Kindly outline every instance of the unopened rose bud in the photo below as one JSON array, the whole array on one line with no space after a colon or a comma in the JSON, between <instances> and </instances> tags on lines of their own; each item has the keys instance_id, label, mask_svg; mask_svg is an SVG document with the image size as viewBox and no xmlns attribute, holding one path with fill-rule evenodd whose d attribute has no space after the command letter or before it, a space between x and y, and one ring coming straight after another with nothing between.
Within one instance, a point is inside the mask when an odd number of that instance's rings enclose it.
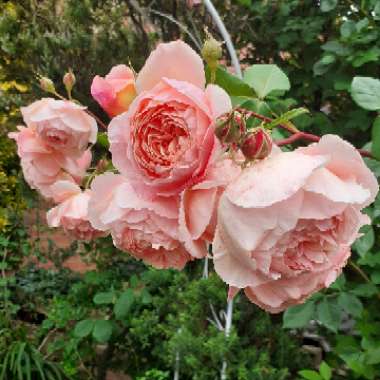
<instances>
[{"instance_id":1,"label":"unopened rose bud","mask_svg":"<svg viewBox=\"0 0 380 380\"><path fill-rule=\"evenodd\" d=\"M41 77L40 80L40 87L45 91L50 93L54 93L56 92L54 84L52 80L46 77Z\"/></svg>"},{"instance_id":2,"label":"unopened rose bud","mask_svg":"<svg viewBox=\"0 0 380 380\"><path fill-rule=\"evenodd\" d=\"M240 148L247 160L251 160L262 159L268 156L271 152L273 143L270 134L266 130L262 128L258 128L252 132L247 135Z\"/></svg>"},{"instance_id":3,"label":"unopened rose bud","mask_svg":"<svg viewBox=\"0 0 380 380\"><path fill-rule=\"evenodd\" d=\"M209 35L207 40L204 43L203 47L201 51L202 55L203 58L210 67L210 68L214 69L218 66L218 62L222 57L222 46L221 48L222 43L218 41L210 35Z\"/></svg>"},{"instance_id":4,"label":"unopened rose bud","mask_svg":"<svg viewBox=\"0 0 380 380\"><path fill-rule=\"evenodd\" d=\"M70 71L66 73L63 77L63 83L68 93L71 93L72 89L76 82L76 80L75 76L71 70Z\"/></svg>"},{"instance_id":5,"label":"unopened rose bud","mask_svg":"<svg viewBox=\"0 0 380 380\"><path fill-rule=\"evenodd\" d=\"M224 114L220 116L217 120L215 129L215 133L221 142L226 143L234 143L238 144L242 137L245 133L246 129L246 120L244 115L237 111L232 111L234 112Z\"/></svg>"}]
</instances>

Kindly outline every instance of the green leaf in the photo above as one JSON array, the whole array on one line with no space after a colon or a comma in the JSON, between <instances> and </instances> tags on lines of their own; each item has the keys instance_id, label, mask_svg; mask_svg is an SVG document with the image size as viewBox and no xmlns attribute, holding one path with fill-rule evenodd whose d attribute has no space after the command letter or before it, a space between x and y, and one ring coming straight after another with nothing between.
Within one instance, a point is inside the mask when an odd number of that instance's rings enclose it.
<instances>
[{"instance_id":1,"label":"green leaf","mask_svg":"<svg viewBox=\"0 0 380 380\"><path fill-rule=\"evenodd\" d=\"M351 35L352 34L356 32L356 27L355 22L351 20L347 20L341 25L340 30L341 36L344 38L349 38Z\"/></svg>"},{"instance_id":2,"label":"green leaf","mask_svg":"<svg viewBox=\"0 0 380 380\"><path fill-rule=\"evenodd\" d=\"M85 319L77 323L74 330L74 335L79 338L83 338L89 335L91 332L94 326L94 321L89 319Z\"/></svg>"},{"instance_id":3,"label":"green leaf","mask_svg":"<svg viewBox=\"0 0 380 380\"><path fill-rule=\"evenodd\" d=\"M298 372L299 375L305 379L310 380L323 380L323 379L316 371L310 370L302 370Z\"/></svg>"},{"instance_id":4,"label":"green leaf","mask_svg":"<svg viewBox=\"0 0 380 380\"><path fill-rule=\"evenodd\" d=\"M93 302L98 305L103 304L109 304L113 303L114 297L114 293L112 292L100 292L95 295L93 299Z\"/></svg>"},{"instance_id":5,"label":"green leaf","mask_svg":"<svg viewBox=\"0 0 380 380\"><path fill-rule=\"evenodd\" d=\"M378 271L371 274L371 281L375 284L380 284L380 272Z\"/></svg>"},{"instance_id":6,"label":"green leaf","mask_svg":"<svg viewBox=\"0 0 380 380\"><path fill-rule=\"evenodd\" d=\"M94 327L92 333L92 335L97 342L103 343L108 342L112 334L112 326L113 328L111 321L107 320L96 320L94 323Z\"/></svg>"},{"instance_id":7,"label":"green leaf","mask_svg":"<svg viewBox=\"0 0 380 380\"><path fill-rule=\"evenodd\" d=\"M267 124L266 123L266 127L270 129L275 127L281 124L284 124L297 117L303 114L308 113L309 113L308 109L301 107L302 108L298 108L291 110L290 110L283 114L279 117L275 119L271 122Z\"/></svg>"},{"instance_id":8,"label":"green leaf","mask_svg":"<svg viewBox=\"0 0 380 380\"><path fill-rule=\"evenodd\" d=\"M372 348L367 352L366 357L366 363L372 365L379 364L380 362L380 347L375 347L377 348Z\"/></svg>"},{"instance_id":9,"label":"green leaf","mask_svg":"<svg viewBox=\"0 0 380 380\"><path fill-rule=\"evenodd\" d=\"M325 297L317 306L317 311L318 319L322 325L323 325L327 328L336 333L340 323L341 317L341 311L340 307L336 304L335 300L330 300Z\"/></svg>"},{"instance_id":10,"label":"green leaf","mask_svg":"<svg viewBox=\"0 0 380 380\"><path fill-rule=\"evenodd\" d=\"M309 301L303 304L291 307L286 310L283 316L283 328L300 328L305 326L310 321L314 314L315 310L314 303Z\"/></svg>"},{"instance_id":11,"label":"green leaf","mask_svg":"<svg viewBox=\"0 0 380 380\"><path fill-rule=\"evenodd\" d=\"M372 127L372 142L371 151L374 157L380 160L380 116L378 116L375 120Z\"/></svg>"},{"instance_id":12,"label":"green leaf","mask_svg":"<svg viewBox=\"0 0 380 380\"><path fill-rule=\"evenodd\" d=\"M324 380L330 380L332 376L332 372L330 367L329 366L326 362L322 361L322 362L319 368L319 371L323 379Z\"/></svg>"},{"instance_id":13,"label":"green leaf","mask_svg":"<svg viewBox=\"0 0 380 380\"><path fill-rule=\"evenodd\" d=\"M365 109L370 110L380 110L380 80L369 77L361 77L357 76L359 77L354 77L353 81L351 85L351 94L355 102L360 106Z\"/></svg>"},{"instance_id":14,"label":"green leaf","mask_svg":"<svg viewBox=\"0 0 380 380\"><path fill-rule=\"evenodd\" d=\"M323 49L323 50L328 52L333 53L339 56L344 56L350 53L351 49L350 49L342 44L340 42L335 40L330 40L332 41L329 41L320 47Z\"/></svg>"},{"instance_id":15,"label":"green leaf","mask_svg":"<svg viewBox=\"0 0 380 380\"><path fill-rule=\"evenodd\" d=\"M356 285L354 289L351 292L356 295L360 297L371 297L378 293L377 288L374 284L370 283L366 284L362 284Z\"/></svg>"},{"instance_id":16,"label":"green leaf","mask_svg":"<svg viewBox=\"0 0 380 380\"><path fill-rule=\"evenodd\" d=\"M338 0L321 0L320 5L321 11L324 12L328 12L336 8L337 4L338 4Z\"/></svg>"},{"instance_id":17,"label":"green leaf","mask_svg":"<svg viewBox=\"0 0 380 380\"><path fill-rule=\"evenodd\" d=\"M322 75L326 73L329 69L332 64L336 61L336 57L334 55L330 54L326 54L319 60L313 65L313 72L315 76Z\"/></svg>"},{"instance_id":18,"label":"green leaf","mask_svg":"<svg viewBox=\"0 0 380 380\"><path fill-rule=\"evenodd\" d=\"M117 319L122 319L126 317L134 301L134 294L132 290L133 289L127 289L127 290L123 292L116 302L114 308L114 313Z\"/></svg>"},{"instance_id":19,"label":"green leaf","mask_svg":"<svg viewBox=\"0 0 380 380\"><path fill-rule=\"evenodd\" d=\"M375 267L380 265L380 252L375 253L367 252L363 257L359 258L358 263L358 264L363 265L369 266L371 267Z\"/></svg>"},{"instance_id":20,"label":"green leaf","mask_svg":"<svg viewBox=\"0 0 380 380\"><path fill-rule=\"evenodd\" d=\"M108 149L109 149L109 145L110 146L108 138L107 133L103 132L98 132L97 137L97 143L103 147L103 148Z\"/></svg>"},{"instance_id":21,"label":"green leaf","mask_svg":"<svg viewBox=\"0 0 380 380\"><path fill-rule=\"evenodd\" d=\"M246 69L244 73L244 82L245 82L254 89L259 98L263 99L264 98L273 91L277 90L282 91L286 91L290 89L290 83L288 78L286 75L278 66L270 64L256 64Z\"/></svg>"},{"instance_id":22,"label":"green leaf","mask_svg":"<svg viewBox=\"0 0 380 380\"><path fill-rule=\"evenodd\" d=\"M338 303L340 307L350 314L355 317L359 317L361 314L363 310L363 306L361 302L354 294L346 293L341 293L338 298Z\"/></svg>"},{"instance_id":23,"label":"green leaf","mask_svg":"<svg viewBox=\"0 0 380 380\"><path fill-rule=\"evenodd\" d=\"M236 96L255 97L255 93L244 81L233 75L229 73L221 67L218 67L216 71L216 78L215 83L225 90L230 96ZM206 72L206 77L210 75L209 69L207 67Z\"/></svg>"},{"instance_id":24,"label":"green leaf","mask_svg":"<svg viewBox=\"0 0 380 380\"><path fill-rule=\"evenodd\" d=\"M370 251L373 246L375 242L375 238L374 231L372 226L365 226L363 227L364 231L362 232L366 231L360 238L356 240L354 244L354 248L356 249L360 256L364 256L368 251Z\"/></svg>"}]
</instances>

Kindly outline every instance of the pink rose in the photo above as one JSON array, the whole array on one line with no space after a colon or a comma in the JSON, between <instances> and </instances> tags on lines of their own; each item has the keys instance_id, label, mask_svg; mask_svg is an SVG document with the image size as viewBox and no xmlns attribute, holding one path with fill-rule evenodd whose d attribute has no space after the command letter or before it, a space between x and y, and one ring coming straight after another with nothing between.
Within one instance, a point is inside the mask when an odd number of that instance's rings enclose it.
<instances>
[{"instance_id":1,"label":"pink rose","mask_svg":"<svg viewBox=\"0 0 380 380\"><path fill-rule=\"evenodd\" d=\"M141 199L123 176L110 173L106 173L95 178L91 185L92 195L89 205L89 219L94 228L105 231L110 230L116 247L131 254L136 257L157 268L171 268L182 269L191 258L178 239L178 198L159 198L152 202Z\"/></svg>"},{"instance_id":2,"label":"pink rose","mask_svg":"<svg viewBox=\"0 0 380 380\"><path fill-rule=\"evenodd\" d=\"M48 98L44 98L20 109L27 126L35 130L37 136L43 141L45 145L58 152L61 152L71 156L80 156L86 150L89 143L95 143L97 135L97 125L95 119L90 116L85 112L85 108L69 101L65 101Z\"/></svg>"},{"instance_id":3,"label":"pink rose","mask_svg":"<svg viewBox=\"0 0 380 380\"><path fill-rule=\"evenodd\" d=\"M47 212L47 222L50 227L62 227L65 232L79 239L88 241L105 235L104 231L97 230L92 227L88 219L88 204L90 197L90 190L83 191L77 185L69 181L57 181L51 188L54 195L54 200L60 203L55 207L51 209Z\"/></svg>"},{"instance_id":4,"label":"pink rose","mask_svg":"<svg viewBox=\"0 0 380 380\"><path fill-rule=\"evenodd\" d=\"M214 133L214 122L217 117L231 109L231 103L227 94L218 86L210 85L205 89L205 76L202 60L188 45L180 41L159 44L156 50L152 52L145 65L137 76L136 85L138 96L133 102L127 112L113 119L109 126L109 137L113 163L119 171L127 176L135 190L145 198L150 199L160 195L167 196L178 194L184 189L202 181L206 174L208 167L217 156L220 148Z\"/></svg>"},{"instance_id":5,"label":"pink rose","mask_svg":"<svg viewBox=\"0 0 380 380\"><path fill-rule=\"evenodd\" d=\"M55 150L45 143L43 139L38 136L35 129L31 127L27 127L18 126L18 132L9 133L9 137L16 141L18 149L18 154L21 159L21 165L26 182L34 189L40 191L43 196L50 199L53 195L50 188L57 180L67 180L80 182L85 175L86 171L90 164L92 156L89 150L85 151L78 157L73 157L67 156L63 153Z\"/></svg>"},{"instance_id":6,"label":"pink rose","mask_svg":"<svg viewBox=\"0 0 380 380\"><path fill-rule=\"evenodd\" d=\"M350 255L350 247L358 236L359 227L368 223L368 218L359 211L372 202L378 191L377 181L353 146L334 135L326 135L316 144L290 152L276 153L244 170L237 180L230 184L221 198L218 213L218 222L214 242L214 268L224 281L231 286L231 295L242 287L251 301L270 312L279 312L294 304L302 303L311 294L331 284L340 273Z\"/></svg>"},{"instance_id":7,"label":"pink rose","mask_svg":"<svg viewBox=\"0 0 380 380\"><path fill-rule=\"evenodd\" d=\"M216 213L219 200L226 186L234 180L240 174L241 168L230 159L225 158L219 160L210 169L207 174L205 179L191 188L186 189L181 195L180 211L179 216L179 228L180 240L184 242L185 247L190 254L196 258L201 258L207 256L207 244L213 242L217 217Z\"/></svg>"},{"instance_id":8,"label":"pink rose","mask_svg":"<svg viewBox=\"0 0 380 380\"><path fill-rule=\"evenodd\" d=\"M128 110L129 106L136 96L135 80L133 71L125 65L117 65L111 69L110 73L103 78L99 76L94 77L91 87L91 93L93 97L108 114L111 118Z\"/></svg>"}]
</instances>

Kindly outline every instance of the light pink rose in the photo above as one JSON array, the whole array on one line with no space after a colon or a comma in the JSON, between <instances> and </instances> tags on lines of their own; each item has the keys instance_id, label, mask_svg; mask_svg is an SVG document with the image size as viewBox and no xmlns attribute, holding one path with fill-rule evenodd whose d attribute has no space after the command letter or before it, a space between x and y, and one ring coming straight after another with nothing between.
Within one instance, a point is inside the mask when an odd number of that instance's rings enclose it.
<instances>
[{"instance_id":1,"label":"light pink rose","mask_svg":"<svg viewBox=\"0 0 380 380\"><path fill-rule=\"evenodd\" d=\"M72 156L81 156L87 148L89 143L95 143L97 135L97 125L95 119L90 116L84 111L85 107L80 106L70 101L66 101L49 98L44 98L20 109L27 126L35 130L37 136L43 141L45 145L59 152Z\"/></svg>"},{"instance_id":2,"label":"light pink rose","mask_svg":"<svg viewBox=\"0 0 380 380\"><path fill-rule=\"evenodd\" d=\"M185 247L190 254L196 258L201 258L207 256L207 244L213 242L217 217L216 213L219 200L226 186L234 180L241 173L241 168L230 159L226 158L221 158L211 167L203 181L190 188L184 190L181 196L179 219L179 232L180 240L184 242Z\"/></svg>"},{"instance_id":3,"label":"light pink rose","mask_svg":"<svg viewBox=\"0 0 380 380\"><path fill-rule=\"evenodd\" d=\"M60 203L56 206L47 212L47 222L50 227L62 227L65 232L78 239L88 241L106 235L103 231L96 230L91 225L88 219L88 204L90 197L90 190L83 191L75 183L68 181L57 181L51 188L55 201Z\"/></svg>"},{"instance_id":4,"label":"light pink rose","mask_svg":"<svg viewBox=\"0 0 380 380\"><path fill-rule=\"evenodd\" d=\"M178 239L178 217L179 199L171 197L159 198L152 202L141 199L123 176L110 173L106 173L95 178L91 185L92 195L89 205L89 219L94 228L106 231L110 230L116 247L131 254L136 257L157 268L171 268L182 269L191 258Z\"/></svg>"},{"instance_id":5,"label":"light pink rose","mask_svg":"<svg viewBox=\"0 0 380 380\"><path fill-rule=\"evenodd\" d=\"M117 65L111 69L111 71L105 77L95 76L91 86L91 93L93 97L108 114L111 117L113 117L127 111L131 103L136 96L135 79L133 71L125 65Z\"/></svg>"},{"instance_id":6,"label":"light pink rose","mask_svg":"<svg viewBox=\"0 0 380 380\"><path fill-rule=\"evenodd\" d=\"M136 79L136 87L138 95L127 112L113 119L109 126L109 137L113 163L119 171L127 176L135 190L145 198L151 199L157 196L172 196L203 180L209 166L217 156L220 148L214 133L213 123L217 117L231 109L231 103L227 94L218 86L210 85L205 89L205 76L202 60L188 45L180 41L159 44L156 50L152 52Z\"/></svg>"},{"instance_id":7,"label":"light pink rose","mask_svg":"<svg viewBox=\"0 0 380 380\"><path fill-rule=\"evenodd\" d=\"M87 169L90 165L92 156L89 150L82 153L81 156L70 157L63 153L55 150L45 143L45 141L37 135L36 130L32 127L27 127L18 126L18 132L9 133L9 137L16 141L18 150L18 154L21 159L21 165L26 182L34 189L40 191L43 196L50 199L53 195L50 188L57 180L64 180L75 181L80 182L85 175Z\"/></svg>"},{"instance_id":8,"label":"light pink rose","mask_svg":"<svg viewBox=\"0 0 380 380\"><path fill-rule=\"evenodd\" d=\"M359 211L372 202L378 191L377 181L353 146L334 135L326 135L316 144L290 152L276 153L244 170L237 180L230 184L221 198L218 211L218 223L213 246L215 270L230 287L230 295L243 288L251 301L270 312L279 312L294 304L302 303L311 294L331 284L341 272L350 254L350 247L358 236L359 227L368 223L368 218Z\"/></svg>"}]
</instances>

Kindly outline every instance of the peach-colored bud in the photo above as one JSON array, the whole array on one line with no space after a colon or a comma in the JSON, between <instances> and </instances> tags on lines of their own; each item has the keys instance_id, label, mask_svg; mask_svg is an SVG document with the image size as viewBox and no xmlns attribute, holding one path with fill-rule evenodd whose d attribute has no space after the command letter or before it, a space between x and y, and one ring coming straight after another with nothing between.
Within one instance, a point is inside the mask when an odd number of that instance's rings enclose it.
<instances>
[{"instance_id":1,"label":"peach-colored bud","mask_svg":"<svg viewBox=\"0 0 380 380\"><path fill-rule=\"evenodd\" d=\"M272 139L269 133L265 129L261 128L257 128L257 129L248 134L244 140L240 148L247 160L251 160L262 159L268 156L271 152L273 143L272 144Z\"/></svg>"},{"instance_id":2,"label":"peach-colored bud","mask_svg":"<svg viewBox=\"0 0 380 380\"><path fill-rule=\"evenodd\" d=\"M239 143L246 130L246 120L244 115L237 111L232 111L231 113L227 113L220 116L217 120L215 129L215 133L221 142L226 143Z\"/></svg>"},{"instance_id":3,"label":"peach-colored bud","mask_svg":"<svg viewBox=\"0 0 380 380\"><path fill-rule=\"evenodd\" d=\"M66 73L63 77L63 83L65 86L66 90L70 93L72 89L76 82L76 80L75 76L71 70L70 71Z\"/></svg>"},{"instance_id":4,"label":"peach-colored bud","mask_svg":"<svg viewBox=\"0 0 380 380\"><path fill-rule=\"evenodd\" d=\"M130 105L136 96L135 80L133 71L125 65L119 65L112 68L109 74L104 77L96 76L93 80L91 87L91 93L93 97L108 114L111 118L127 111Z\"/></svg>"},{"instance_id":5,"label":"peach-colored bud","mask_svg":"<svg viewBox=\"0 0 380 380\"><path fill-rule=\"evenodd\" d=\"M46 77L41 77L40 80L40 87L45 91L51 93L55 93L55 88L54 84L52 80Z\"/></svg>"}]
</instances>

